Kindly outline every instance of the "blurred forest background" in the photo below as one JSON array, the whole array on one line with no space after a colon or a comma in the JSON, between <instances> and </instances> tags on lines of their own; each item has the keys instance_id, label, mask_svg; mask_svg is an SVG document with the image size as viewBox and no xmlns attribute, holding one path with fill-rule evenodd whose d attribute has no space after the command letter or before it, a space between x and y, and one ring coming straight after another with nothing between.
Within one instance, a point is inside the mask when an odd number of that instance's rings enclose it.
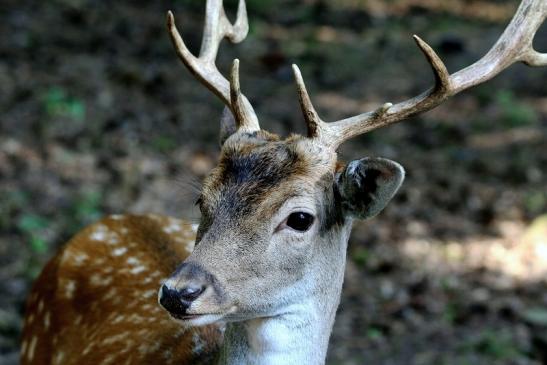
<instances>
[{"instance_id":1,"label":"blurred forest background","mask_svg":"<svg viewBox=\"0 0 547 365\"><path fill-rule=\"evenodd\" d=\"M350 244L345 286L328 354L328 364L547 364L547 70L515 65L494 80L454 98L429 113L356 139L341 147L343 159L382 155L400 162L408 172L404 186L383 214L369 221L356 223ZM105 214L124 212L152 212L199 219L193 204L196 194L193 187L217 161L220 102L192 78L177 58L165 30L165 11L172 8L182 33L192 49L199 49L204 8L204 1L120 1L66 0L36 1L2 0L0 6L0 364L18 364L17 351L26 293L48 258L74 233ZM432 84L431 70L410 36L417 33L437 50L452 73L477 60L496 41L519 2L509 0L247 0L251 29L247 40L238 46L222 44L218 64L226 72L233 57L241 58L242 88L255 106L263 128L285 135L305 130L289 65L299 63L317 108L326 120L334 120L416 95ZM536 35L536 49L547 51L547 24ZM227 0L227 8L234 10L236 2Z\"/></svg>"}]
</instances>

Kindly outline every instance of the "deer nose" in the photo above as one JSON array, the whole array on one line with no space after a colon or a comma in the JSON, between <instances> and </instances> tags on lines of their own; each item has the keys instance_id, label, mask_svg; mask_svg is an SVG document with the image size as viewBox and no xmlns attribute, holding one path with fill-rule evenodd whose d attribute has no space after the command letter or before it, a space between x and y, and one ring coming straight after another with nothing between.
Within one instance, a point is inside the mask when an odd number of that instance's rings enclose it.
<instances>
[{"instance_id":1,"label":"deer nose","mask_svg":"<svg viewBox=\"0 0 547 365\"><path fill-rule=\"evenodd\" d=\"M178 318L184 316L194 300L198 298L205 290L205 286L192 284L186 286L180 289L169 288L165 283L160 289L159 298L159 302L173 317Z\"/></svg>"}]
</instances>

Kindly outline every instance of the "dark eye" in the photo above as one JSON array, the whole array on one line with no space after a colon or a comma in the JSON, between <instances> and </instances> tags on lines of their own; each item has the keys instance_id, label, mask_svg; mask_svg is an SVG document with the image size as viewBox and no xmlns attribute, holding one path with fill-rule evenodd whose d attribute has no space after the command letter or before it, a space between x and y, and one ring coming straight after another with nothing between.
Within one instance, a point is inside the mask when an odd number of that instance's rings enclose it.
<instances>
[{"instance_id":1,"label":"dark eye","mask_svg":"<svg viewBox=\"0 0 547 365\"><path fill-rule=\"evenodd\" d=\"M290 214L286 221L286 225L291 228L297 231L303 232L307 231L312 224L314 220L313 215L303 212L297 212Z\"/></svg>"}]
</instances>

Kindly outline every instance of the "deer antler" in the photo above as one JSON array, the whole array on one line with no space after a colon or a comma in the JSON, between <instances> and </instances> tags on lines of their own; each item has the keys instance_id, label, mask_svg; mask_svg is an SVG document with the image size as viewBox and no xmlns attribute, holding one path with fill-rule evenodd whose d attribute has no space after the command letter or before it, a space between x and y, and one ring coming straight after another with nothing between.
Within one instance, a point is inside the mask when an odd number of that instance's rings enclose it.
<instances>
[{"instance_id":1,"label":"deer antler","mask_svg":"<svg viewBox=\"0 0 547 365\"><path fill-rule=\"evenodd\" d=\"M547 16L547 0L523 0L513 18L499 39L486 55L473 64L451 75L442 61L431 47L417 36L413 37L432 68L435 78L435 84L432 88L417 96L394 105L387 103L374 111L365 113L331 123L326 123L320 119L312 104L300 72L297 66L293 64L293 68L301 106L308 129L308 137L317 138L335 148L345 141L353 137L396 122L429 110L437 106L450 97L462 91L492 78L509 66L519 61L531 66L547 66L547 54L538 52L533 49L532 42L537 31Z\"/></svg>"},{"instance_id":2,"label":"deer antler","mask_svg":"<svg viewBox=\"0 0 547 365\"><path fill-rule=\"evenodd\" d=\"M231 24L227 17L221 0L208 0L206 6L206 13L203 37L199 57L195 57L186 46L176 27L174 17L170 10L167 14L167 25L172 41L181 60L195 77L204 85L220 98L225 105L232 111L239 131L255 131L260 129L257 117L248 99L239 90L239 61L235 59L230 82L218 71L215 61L220 43L223 38L227 38L233 43L239 43L245 38L248 32L248 22L245 0L239 0L236 23Z\"/></svg>"}]
</instances>

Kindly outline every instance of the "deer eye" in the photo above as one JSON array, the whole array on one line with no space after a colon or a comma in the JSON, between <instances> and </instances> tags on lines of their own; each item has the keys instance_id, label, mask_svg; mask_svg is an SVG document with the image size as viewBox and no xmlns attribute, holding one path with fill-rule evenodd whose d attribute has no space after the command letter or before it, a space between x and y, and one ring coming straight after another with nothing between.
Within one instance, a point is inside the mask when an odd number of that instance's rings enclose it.
<instances>
[{"instance_id":1,"label":"deer eye","mask_svg":"<svg viewBox=\"0 0 547 365\"><path fill-rule=\"evenodd\" d=\"M286 226L287 226L295 230L300 232L304 232L308 230L312 224L314 220L314 216L308 213L302 212L295 212L290 214L286 221Z\"/></svg>"}]
</instances>

